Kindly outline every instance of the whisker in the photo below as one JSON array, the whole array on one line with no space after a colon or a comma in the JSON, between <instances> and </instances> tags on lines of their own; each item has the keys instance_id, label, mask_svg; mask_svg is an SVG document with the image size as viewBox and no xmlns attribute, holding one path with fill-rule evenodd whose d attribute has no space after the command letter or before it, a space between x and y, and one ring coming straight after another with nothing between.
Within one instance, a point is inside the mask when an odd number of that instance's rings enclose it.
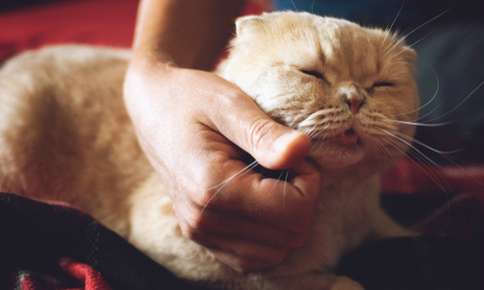
<instances>
[{"instance_id":1,"label":"whisker","mask_svg":"<svg viewBox=\"0 0 484 290\"><path fill-rule=\"evenodd\" d=\"M385 142L390 145L398 151L403 153L404 157L411 162L421 169L424 174L436 185L437 185L440 190L445 193L450 193L448 189L450 186L440 171L438 171L436 166L430 166L427 161L423 159L417 155L411 153L411 151L405 152L394 143L392 143L396 141L389 139L385 139L389 142Z\"/></svg>"},{"instance_id":2,"label":"whisker","mask_svg":"<svg viewBox=\"0 0 484 290\"><path fill-rule=\"evenodd\" d=\"M400 114L397 115L400 116L417 112L421 111L423 109L432 103L437 97L439 93L440 89L440 80L436 71L434 67L432 65L431 69L434 74L436 82L436 88L432 97L427 102L420 106L416 109L415 110ZM421 119L425 117L426 115L430 113L430 114L438 107L434 107L434 109L433 109L424 116L420 116L419 119Z\"/></svg>"},{"instance_id":3,"label":"whisker","mask_svg":"<svg viewBox=\"0 0 484 290\"><path fill-rule=\"evenodd\" d=\"M446 161L453 166L462 169L466 168L465 167L451 159L446 157L445 155L453 154L458 152L462 152L463 150L464 149L459 149L451 151L441 151L430 146L414 138L412 138L414 142L436 153L441 154L440 157ZM483 183L482 181L475 179L472 180L478 184L483 185L484 185L484 181ZM399 134L403 136L401 137L411 138L411 137L401 133Z\"/></svg>"},{"instance_id":4,"label":"whisker","mask_svg":"<svg viewBox=\"0 0 484 290\"><path fill-rule=\"evenodd\" d=\"M294 0L291 0L291 3L293 7L295 10L296 11L299 9L297 7Z\"/></svg>"},{"instance_id":5,"label":"whisker","mask_svg":"<svg viewBox=\"0 0 484 290\"><path fill-rule=\"evenodd\" d=\"M433 101L437 96L440 90L440 80L438 77L438 75L433 66L431 68L437 80L437 88L433 96L432 97L426 104L431 104ZM439 106L434 106L433 108L426 113L421 116L419 116L419 119L422 120L433 113L438 107ZM419 111L423 109L425 107L421 107Z\"/></svg>"},{"instance_id":6,"label":"whisker","mask_svg":"<svg viewBox=\"0 0 484 290\"><path fill-rule=\"evenodd\" d=\"M484 81L482 81L466 96L452 109L435 118L432 118L428 121L432 121L436 120L441 119L451 114L457 110L459 108L468 100L484 85Z\"/></svg>"},{"instance_id":7,"label":"whisker","mask_svg":"<svg viewBox=\"0 0 484 290\"><path fill-rule=\"evenodd\" d=\"M439 18L445 14L450 10L448 9L446 9L444 10L435 16L431 18L423 23L419 25L409 32L402 37L404 39L406 39L411 35L423 27Z\"/></svg>"},{"instance_id":8,"label":"whisker","mask_svg":"<svg viewBox=\"0 0 484 290\"><path fill-rule=\"evenodd\" d=\"M396 23L403 9L405 4L405 0L403 0L399 9L391 24L386 30L390 31L394 28L393 27Z\"/></svg>"},{"instance_id":9,"label":"whisker","mask_svg":"<svg viewBox=\"0 0 484 290\"><path fill-rule=\"evenodd\" d=\"M401 137L417 144L435 153L443 155L447 155L454 154L460 152L462 152L463 149L458 149L446 151L437 149L417 139L410 136L406 135L402 133L397 132L396 134Z\"/></svg>"},{"instance_id":10,"label":"whisker","mask_svg":"<svg viewBox=\"0 0 484 290\"><path fill-rule=\"evenodd\" d=\"M271 195L274 193L274 188L276 187L277 183L283 181L282 178L284 175L284 171L281 171L278 176L277 178L274 178L275 180L274 184L270 187L268 194ZM286 186L286 184L283 185Z\"/></svg>"},{"instance_id":11,"label":"whisker","mask_svg":"<svg viewBox=\"0 0 484 290\"><path fill-rule=\"evenodd\" d=\"M415 147L409 144L408 156L413 158L417 161L419 161L415 163L420 165L418 166L425 171L428 171L428 174L425 174L430 178L431 178L434 183L439 186L440 189L444 192L448 192L448 188L450 188L450 186L443 176L438 172L440 171L434 169L439 167L437 163ZM402 140L397 138L397 141L407 144L406 142L402 142Z\"/></svg>"},{"instance_id":12,"label":"whisker","mask_svg":"<svg viewBox=\"0 0 484 290\"><path fill-rule=\"evenodd\" d=\"M399 45L404 42L407 38L420 29L426 25L434 21L439 18L443 15L448 12L449 9L446 9L430 19L419 25L406 34L401 37L394 43L386 53L387 54L391 53Z\"/></svg>"},{"instance_id":13,"label":"whisker","mask_svg":"<svg viewBox=\"0 0 484 290\"><path fill-rule=\"evenodd\" d=\"M451 124L454 122L449 121L445 122L433 123L412 122L408 121L402 121L390 119L387 119L391 122L392 122L400 124L415 126L428 127L437 127L446 126Z\"/></svg>"},{"instance_id":14,"label":"whisker","mask_svg":"<svg viewBox=\"0 0 484 290\"><path fill-rule=\"evenodd\" d=\"M449 192L449 185L442 176L436 168L436 167L431 166L428 164L423 160L417 156L410 153L411 154L407 155L407 160L409 160L419 168L420 168L425 175L436 185L437 185L440 190L447 193Z\"/></svg>"},{"instance_id":15,"label":"whisker","mask_svg":"<svg viewBox=\"0 0 484 290\"><path fill-rule=\"evenodd\" d=\"M429 36L433 33L427 33L426 35L415 41L410 44L408 44L409 47L414 48L415 48L416 45L422 41L428 38L428 36Z\"/></svg>"},{"instance_id":16,"label":"whisker","mask_svg":"<svg viewBox=\"0 0 484 290\"><path fill-rule=\"evenodd\" d=\"M430 164L421 158L418 157L418 155L414 154L413 151L409 151L409 156L415 159L414 162L420 168L425 172L427 172L427 176L431 178L431 179L439 188L442 192L444 192L448 193L451 186L450 185L441 172L437 169L438 167L434 165Z\"/></svg>"},{"instance_id":17,"label":"whisker","mask_svg":"<svg viewBox=\"0 0 484 290\"><path fill-rule=\"evenodd\" d=\"M419 154L431 164L435 166L439 166L438 165L435 161L430 158L417 148L414 146L408 141L386 130L382 129L383 131L384 132L390 136L394 137L395 138L409 147Z\"/></svg>"},{"instance_id":18,"label":"whisker","mask_svg":"<svg viewBox=\"0 0 484 290\"><path fill-rule=\"evenodd\" d=\"M211 190L216 189L216 190L210 197L202 209L202 215L206 209L211 202L212 202L214 198L216 198L229 182L233 181L235 178L240 176L246 173L254 168L258 165L258 162L255 160L249 164L239 171L223 181L217 185L213 186L210 188Z\"/></svg>"},{"instance_id":19,"label":"whisker","mask_svg":"<svg viewBox=\"0 0 484 290\"><path fill-rule=\"evenodd\" d=\"M464 170L467 168L463 166L464 165L458 163L451 159L446 157L447 156L441 156L445 161L449 162L452 166L462 170ZM478 179L474 178L472 178L472 181L479 185L484 186L484 182Z\"/></svg>"},{"instance_id":20,"label":"whisker","mask_svg":"<svg viewBox=\"0 0 484 290\"><path fill-rule=\"evenodd\" d=\"M315 6L316 0L313 0L311 6L311 13L314 13Z\"/></svg>"},{"instance_id":21,"label":"whisker","mask_svg":"<svg viewBox=\"0 0 484 290\"><path fill-rule=\"evenodd\" d=\"M375 144L380 151L387 155L390 159L391 158L393 157L389 150L386 148L384 143L382 142L384 141L375 140L376 142L376 144Z\"/></svg>"},{"instance_id":22,"label":"whisker","mask_svg":"<svg viewBox=\"0 0 484 290\"><path fill-rule=\"evenodd\" d=\"M425 175L444 192L448 192L447 186L449 187L444 178L438 174L438 171L434 169L435 167L431 167L426 160L423 159L419 156L414 154L410 151L406 152L404 151L396 145L395 141L391 140L392 139L387 139L387 144L391 145L395 149L403 154L404 158L410 161L420 168Z\"/></svg>"},{"instance_id":23,"label":"whisker","mask_svg":"<svg viewBox=\"0 0 484 290\"><path fill-rule=\"evenodd\" d=\"M287 192L287 184L289 175L289 171L287 169L285 172L285 176L283 182L284 182L283 191L283 207L285 210L286 206Z\"/></svg>"},{"instance_id":24,"label":"whisker","mask_svg":"<svg viewBox=\"0 0 484 290\"><path fill-rule=\"evenodd\" d=\"M447 157L444 155L448 155L463 151L463 149L459 149L451 151L442 151L434 148L416 139L406 135L402 133L397 133L404 138L408 138L413 140L416 144L420 145L433 152L440 154L439 156L453 166L461 169L465 169L462 165ZM473 178L473 182L480 185L484 185L484 182L481 181Z\"/></svg>"},{"instance_id":25,"label":"whisker","mask_svg":"<svg viewBox=\"0 0 484 290\"><path fill-rule=\"evenodd\" d=\"M254 168L258 165L258 162L255 160L249 164L242 169L226 179L220 183L210 188L210 189L214 189L225 185L240 175Z\"/></svg>"}]
</instances>

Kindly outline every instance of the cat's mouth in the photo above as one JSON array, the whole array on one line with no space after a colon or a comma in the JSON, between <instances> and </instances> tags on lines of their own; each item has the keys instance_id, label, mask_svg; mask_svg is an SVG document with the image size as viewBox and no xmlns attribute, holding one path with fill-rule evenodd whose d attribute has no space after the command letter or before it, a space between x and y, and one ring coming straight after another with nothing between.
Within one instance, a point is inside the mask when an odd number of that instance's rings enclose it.
<instances>
[{"instance_id":1,"label":"cat's mouth","mask_svg":"<svg viewBox=\"0 0 484 290\"><path fill-rule=\"evenodd\" d=\"M313 143L333 144L336 145L346 147L360 147L362 144L362 138L358 133L353 127L349 127L343 131L330 137L326 137L322 138L317 136L313 138Z\"/></svg>"},{"instance_id":2,"label":"cat's mouth","mask_svg":"<svg viewBox=\"0 0 484 290\"><path fill-rule=\"evenodd\" d=\"M348 146L357 146L361 145L362 142L360 137L355 130L351 127L352 128L347 129L340 135L337 138L341 145Z\"/></svg>"},{"instance_id":3,"label":"cat's mouth","mask_svg":"<svg viewBox=\"0 0 484 290\"><path fill-rule=\"evenodd\" d=\"M357 163L363 159L365 152L360 134L353 127L349 127L333 137L322 139L317 138L314 141L314 146L312 150L312 156L317 160L319 160L323 167L330 168L344 168Z\"/></svg>"}]
</instances>

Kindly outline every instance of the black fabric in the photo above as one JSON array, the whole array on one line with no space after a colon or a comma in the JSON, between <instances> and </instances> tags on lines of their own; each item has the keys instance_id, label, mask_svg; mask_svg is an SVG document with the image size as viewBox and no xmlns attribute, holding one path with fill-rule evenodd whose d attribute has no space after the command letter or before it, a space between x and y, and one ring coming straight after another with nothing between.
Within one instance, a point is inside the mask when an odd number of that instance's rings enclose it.
<instances>
[{"instance_id":1,"label":"black fabric","mask_svg":"<svg viewBox=\"0 0 484 290\"><path fill-rule=\"evenodd\" d=\"M421 237L419 238L402 238L372 242L367 244L344 258L339 269L339 274L349 276L363 285L367 290L484 290L482 282L482 263L483 257L481 247L482 239L471 241L432 237Z\"/></svg>"},{"instance_id":2,"label":"black fabric","mask_svg":"<svg viewBox=\"0 0 484 290\"><path fill-rule=\"evenodd\" d=\"M1 1L0 2L0 11L5 11L15 9L23 8L35 5L40 5L49 4L55 2L66 1L70 1L68 0L3 0Z\"/></svg>"},{"instance_id":3,"label":"black fabric","mask_svg":"<svg viewBox=\"0 0 484 290\"><path fill-rule=\"evenodd\" d=\"M112 289L131 290L178 289L202 289L179 280L168 271L145 256L120 237L96 222L88 216L70 208L43 203L14 194L0 193L0 230L2 234L0 238L0 289L16 289L15 285L11 285L10 274L22 270L57 277L66 275L59 271L57 265L59 258L68 257L87 264L101 273ZM365 245L344 258L338 270L339 274L349 276L366 286L366 290L476 290L481 289L480 273L482 266L481 240L459 240L447 238L407 238L377 241ZM436 202L427 201L429 208L433 208ZM412 202L403 203L400 198L400 204L412 207Z\"/></svg>"},{"instance_id":4,"label":"black fabric","mask_svg":"<svg viewBox=\"0 0 484 290\"><path fill-rule=\"evenodd\" d=\"M176 278L169 272L145 256L117 235L96 222L89 217L73 209L43 203L12 194L0 193L0 229L2 234L0 240L0 289L16 289L8 286L10 273L23 269L36 272L47 272L52 275L61 275L56 272L58 258L67 257L89 264L98 271L102 273L107 282L113 289L131 290L176 289L203 289L191 286Z\"/></svg>"},{"instance_id":5,"label":"black fabric","mask_svg":"<svg viewBox=\"0 0 484 290\"><path fill-rule=\"evenodd\" d=\"M484 25L455 24L436 28L426 34L418 33L418 37L423 39L414 46L418 53L417 70L417 76L421 100L421 104L427 104L420 112L421 122L427 123L450 122L446 125L437 127L418 127L416 136L418 140L441 150L460 150L453 154L444 154L420 148L431 159L440 164L484 164L484 116L481 111L484 106L484 70L480 67L484 60Z\"/></svg>"}]
</instances>

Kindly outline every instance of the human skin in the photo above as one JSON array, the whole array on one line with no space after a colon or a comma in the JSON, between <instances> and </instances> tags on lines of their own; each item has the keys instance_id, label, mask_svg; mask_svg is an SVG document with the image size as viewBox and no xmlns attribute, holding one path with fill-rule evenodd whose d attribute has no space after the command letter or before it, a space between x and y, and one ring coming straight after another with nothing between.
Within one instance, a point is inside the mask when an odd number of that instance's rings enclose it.
<instances>
[{"instance_id":1,"label":"human skin","mask_svg":"<svg viewBox=\"0 0 484 290\"><path fill-rule=\"evenodd\" d=\"M208 70L225 45L232 30L233 21L240 11L244 1L204 0L143 0L140 4L132 56L125 82L124 99L141 145L149 160L168 189L182 232L191 239L211 249L219 260L239 271L259 271L278 264L294 249L303 245L307 238L313 216L313 210L319 187L319 176L316 169L304 159L310 148L310 138L302 133L283 126L273 121L246 95L235 85L226 81ZM243 151L249 153L261 165L270 169L291 168L295 176L288 183L267 178L250 170L231 178L247 166L242 160ZM280 207L280 200L284 193L286 206ZM223 187L219 185L230 179Z\"/></svg>"}]
</instances>

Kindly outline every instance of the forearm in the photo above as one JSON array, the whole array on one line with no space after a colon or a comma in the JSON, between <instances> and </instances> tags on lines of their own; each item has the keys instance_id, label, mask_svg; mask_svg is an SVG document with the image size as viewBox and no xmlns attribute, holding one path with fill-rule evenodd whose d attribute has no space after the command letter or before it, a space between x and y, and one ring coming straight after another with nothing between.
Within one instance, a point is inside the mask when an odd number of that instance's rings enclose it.
<instances>
[{"instance_id":1,"label":"forearm","mask_svg":"<svg viewBox=\"0 0 484 290\"><path fill-rule=\"evenodd\" d=\"M222 50L231 34L233 29L233 20L239 14L243 4L244 0L142 0L139 9L135 35L134 48L135 60L161 61L165 62L169 61L181 67L208 69Z\"/></svg>"}]
</instances>

